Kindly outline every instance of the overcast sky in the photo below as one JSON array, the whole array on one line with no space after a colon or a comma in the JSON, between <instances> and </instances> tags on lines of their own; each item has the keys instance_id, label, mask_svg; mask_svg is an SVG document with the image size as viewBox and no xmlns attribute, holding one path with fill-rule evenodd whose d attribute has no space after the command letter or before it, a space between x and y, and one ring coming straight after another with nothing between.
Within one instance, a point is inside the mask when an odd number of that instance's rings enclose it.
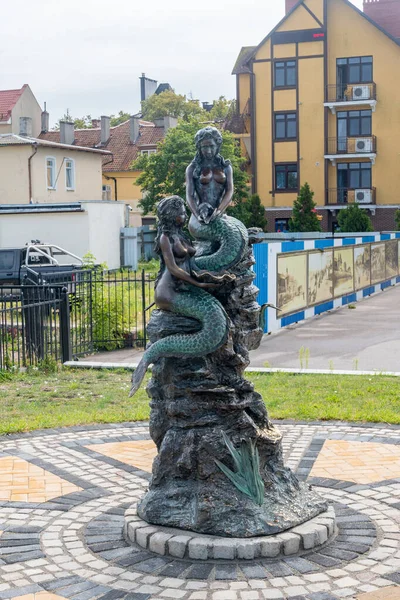
<instances>
[{"instance_id":1,"label":"overcast sky","mask_svg":"<svg viewBox=\"0 0 400 600\"><path fill-rule=\"evenodd\" d=\"M70 0L66 3L55 0L12 0L1 5L2 32L0 38L0 89L19 88L27 82L41 105L46 101L52 123L65 113L67 107L73 117L90 114L94 117L116 113L121 110L135 114L140 108L139 76L142 72L159 82L169 82L176 92L205 101L211 101L221 95L231 98L235 95L235 78L230 74L241 46L258 44L284 15L284 0L200 0L146 0L142 2L123 0ZM363 0L354 0L354 4L361 8Z\"/></svg>"}]
</instances>

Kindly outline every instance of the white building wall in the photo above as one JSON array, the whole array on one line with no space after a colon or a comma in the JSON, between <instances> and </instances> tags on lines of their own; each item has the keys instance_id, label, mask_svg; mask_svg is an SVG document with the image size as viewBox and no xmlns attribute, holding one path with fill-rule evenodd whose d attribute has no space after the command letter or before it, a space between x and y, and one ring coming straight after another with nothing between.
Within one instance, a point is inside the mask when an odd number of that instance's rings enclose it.
<instances>
[{"instance_id":1,"label":"white building wall","mask_svg":"<svg viewBox=\"0 0 400 600\"><path fill-rule=\"evenodd\" d=\"M0 248L23 246L34 238L44 242L56 244L78 256L82 257L89 251L94 255L97 263L106 263L110 269L120 268L120 229L124 226L125 214L125 204L118 202L97 202L81 203L84 211L65 213L61 212L1 214L0 223Z\"/></svg>"}]
</instances>

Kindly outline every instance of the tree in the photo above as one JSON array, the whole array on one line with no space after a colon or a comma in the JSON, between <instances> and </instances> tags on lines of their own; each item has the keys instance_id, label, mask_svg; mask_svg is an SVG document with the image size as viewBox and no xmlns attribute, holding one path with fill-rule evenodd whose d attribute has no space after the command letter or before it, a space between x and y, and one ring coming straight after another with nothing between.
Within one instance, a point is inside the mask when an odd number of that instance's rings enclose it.
<instances>
[{"instance_id":1,"label":"tree","mask_svg":"<svg viewBox=\"0 0 400 600\"><path fill-rule=\"evenodd\" d=\"M371 220L366 211L360 208L358 204L351 204L345 209L340 211L338 217L338 222L341 232L368 232L373 231L373 228Z\"/></svg>"},{"instance_id":2,"label":"tree","mask_svg":"<svg viewBox=\"0 0 400 600\"><path fill-rule=\"evenodd\" d=\"M313 201L314 193L307 182L301 187L298 197L294 202L292 216L289 221L289 230L293 232L321 232L321 226L316 213L316 203Z\"/></svg>"},{"instance_id":3,"label":"tree","mask_svg":"<svg viewBox=\"0 0 400 600\"><path fill-rule=\"evenodd\" d=\"M74 124L74 129L87 129L92 128L92 119L91 115L87 115L80 118L73 118L69 112L68 108L66 112L56 123L53 129L54 131L58 131L60 128L60 121L66 121Z\"/></svg>"},{"instance_id":4,"label":"tree","mask_svg":"<svg viewBox=\"0 0 400 600\"><path fill-rule=\"evenodd\" d=\"M121 110L122 111L119 111L118 115L111 115L110 126L114 127L121 124L121 123L125 122L130 119L130 114L125 112Z\"/></svg>"},{"instance_id":5,"label":"tree","mask_svg":"<svg viewBox=\"0 0 400 600\"><path fill-rule=\"evenodd\" d=\"M154 94L146 100L142 102L142 111L143 119L151 121L166 116L170 116L187 120L191 117L200 115L206 120L207 114L197 101L189 100L183 95L179 95L171 90L167 90L159 94Z\"/></svg>"},{"instance_id":6,"label":"tree","mask_svg":"<svg viewBox=\"0 0 400 600\"><path fill-rule=\"evenodd\" d=\"M141 171L136 182L145 194L139 205L145 214L152 212L157 202L166 196L176 194L184 198L186 194L185 189L185 170L192 160L196 152L194 140L195 134L203 126L199 119L192 118L187 121L181 120L177 127L168 130L166 137L158 146L158 152L148 156L142 155L132 164L131 169ZM235 204L240 202L248 197L248 177L243 168L245 161L240 154L240 150L237 146L231 133L226 131L220 131L223 139L221 154L232 162L235 191L233 200Z\"/></svg>"},{"instance_id":7,"label":"tree","mask_svg":"<svg viewBox=\"0 0 400 600\"><path fill-rule=\"evenodd\" d=\"M227 213L231 216L235 217L243 222L246 227L256 227L260 228L264 231L266 231L267 225L267 220L265 214L265 209L262 204L260 197L256 194L254 194L245 199L242 199L234 204L233 206L228 208Z\"/></svg>"},{"instance_id":8,"label":"tree","mask_svg":"<svg viewBox=\"0 0 400 600\"><path fill-rule=\"evenodd\" d=\"M396 230L400 230L400 210L396 210L395 215L395 224Z\"/></svg>"},{"instance_id":9,"label":"tree","mask_svg":"<svg viewBox=\"0 0 400 600\"><path fill-rule=\"evenodd\" d=\"M209 120L214 121L224 121L228 114L232 111L234 111L236 103L235 100L227 100L224 96L220 96L219 99L214 101L213 107L208 114Z\"/></svg>"},{"instance_id":10,"label":"tree","mask_svg":"<svg viewBox=\"0 0 400 600\"><path fill-rule=\"evenodd\" d=\"M79 118L73 118L69 112L68 108L66 112L56 123L53 129L55 131L60 129L60 121L65 121L74 123L74 129L92 129L93 127L92 119L91 115L87 115ZM118 125L130 119L130 114L125 112L121 110L117 115L111 115L110 120L110 126L113 127Z\"/></svg>"}]
</instances>

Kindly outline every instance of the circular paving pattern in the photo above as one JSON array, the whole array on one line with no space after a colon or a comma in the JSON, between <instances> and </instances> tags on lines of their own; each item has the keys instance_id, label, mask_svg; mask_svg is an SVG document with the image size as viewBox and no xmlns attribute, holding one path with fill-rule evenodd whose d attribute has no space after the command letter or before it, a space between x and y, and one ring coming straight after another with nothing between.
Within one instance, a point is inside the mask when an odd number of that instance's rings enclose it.
<instances>
[{"instance_id":1,"label":"circular paving pattern","mask_svg":"<svg viewBox=\"0 0 400 600\"><path fill-rule=\"evenodd\" d=\"M341 423L320 424L282 423L286 464L311 483L335 508L338 532L318 548L303 549L301 556L287 555L229 560L208 555L202 560L193 560L187 551L183 557L162 555L126 542L123 532L126 512L143 494L148 484L151 461L155 453L146 425L95 426L0 438L0 599L49 600L65 599L78 600L166 600L254 600L290 598L294 600L335 600L340 598L375 600L400 597L400 429L395 427L353 426Z\"/></svg>"}]
</instances>

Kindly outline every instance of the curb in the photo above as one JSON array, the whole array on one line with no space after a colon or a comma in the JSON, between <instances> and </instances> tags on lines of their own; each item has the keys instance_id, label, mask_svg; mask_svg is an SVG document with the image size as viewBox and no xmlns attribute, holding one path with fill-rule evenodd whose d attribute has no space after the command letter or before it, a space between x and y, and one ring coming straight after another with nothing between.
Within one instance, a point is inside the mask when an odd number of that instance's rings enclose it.
<instances>
[{"instance_id":1,"label":"curb","mask_svg":"<svg viewBox=\"0 0 400 600\"><path fill-rule=\"evenodd\" d=\"M301 374L345 375L354 376L381 376L400 377L400 372L370 371L340 370L307 369L285 368L277 368L255 367L250 366L244 371L248 373L278 373ZM139 363L114 363L110 362L80 361L66 361L63 366L70 368L97 369L118 369L135 370ZM152 370L150 366L148 370Z\"/></svg>"}]
</instances>

